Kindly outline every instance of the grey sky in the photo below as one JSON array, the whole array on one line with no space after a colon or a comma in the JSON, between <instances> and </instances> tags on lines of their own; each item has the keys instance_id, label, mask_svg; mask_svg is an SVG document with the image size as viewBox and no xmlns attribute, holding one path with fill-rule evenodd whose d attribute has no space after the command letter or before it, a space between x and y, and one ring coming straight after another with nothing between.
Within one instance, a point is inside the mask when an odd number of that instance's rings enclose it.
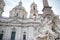
<instances>
[{"instance_id":1,"label":"grey sky","mask_svg":"<svg viewBox=\"0 0 60 40\"><path fill-rule=\"evenodd\" d=\"M8 17L9 15L9 11L13 9L11 8L13 8L18 5L20 0L4 0L5 2L5 6L3 14L3 16ZM48 0L50 6L52 6L52 9L55 14L60 16L60 0ZM25 8L28 13L30 12L30 6L33 1L33 0L22 0L24 8ZM43 5L42 0L34 0L35 3L37 4L39 13L42 13Z\"/></svg>"}]
</instances>

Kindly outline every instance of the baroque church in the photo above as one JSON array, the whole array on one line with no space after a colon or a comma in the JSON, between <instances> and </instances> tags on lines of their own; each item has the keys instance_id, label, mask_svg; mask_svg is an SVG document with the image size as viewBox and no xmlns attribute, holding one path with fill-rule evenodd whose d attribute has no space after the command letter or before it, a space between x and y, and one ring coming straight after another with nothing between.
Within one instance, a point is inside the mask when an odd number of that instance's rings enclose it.
<instances>
[{"instance_id":1,"label":"baroque church","mask_svg":"<svg viewBox=\"0 0 60 40\"><path fill-rule=\"evenodd\" d=\"M53 7L50 7L47 0L42 0L43 4L43 9L42 10L43 14L38 14L37 5L34 1L31 5L31 7L30 10L31 8L29 18L27 18L27 15L28 13L23 6L21 1L20 0L19 4L10 11L10 15L9 18L6 18L2 17L2 13L4 12L5 3L4 0L0 0L0 40L60 40L60 20L58 16L54 14L53 10L51 8Z\"/></svg>"}]
</instances>

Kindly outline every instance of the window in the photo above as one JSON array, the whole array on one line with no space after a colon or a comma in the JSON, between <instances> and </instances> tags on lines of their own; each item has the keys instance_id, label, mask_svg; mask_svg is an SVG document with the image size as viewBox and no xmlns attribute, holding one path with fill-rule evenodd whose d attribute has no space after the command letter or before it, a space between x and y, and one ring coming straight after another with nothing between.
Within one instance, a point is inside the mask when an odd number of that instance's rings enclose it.
<instances>
[{"instance_id":1,"label":"window","mask_svg":"<svg viewBox=\"0 0 60 40\"><path fill-rule=\"evenodd\" d=\"M18 16L18 13L15 15Z\"/></svg>"},{"instance_id":2,"label":"window","mask_svg":"<svg viewBox=\"0 0 60 40\"><path fill-rule=\"evenodd\" d=\"M2 40L3 36L3 32L4 31L0 32L0 40Z\"/></svg>"},{"instance_id":3,"label":"window","mask_svg":"<svg viewBox=\"0 0 60 40\"><path fill-rule=\"evenodd\" d=\"M3 34L0 34L0 40L2 40L3 36Z\"/></svg>"},{"instance_id":4,"label":"window","mask_svg":"<svg viewBox=\"0 0 60 40\"><path fill-rule=\"evenodd\" d=\"M26 40L26 35L24 31L23 40Z\"/></svg>"},{"instance_id":5,"label":"window","mask_svg":"<svg viewBox=\"0 0 60 40\"><path fill-rule=\"evenodd\" d=\"M35 6L33 6L34 11L35 10Z\"/></svg>"},{"instance_id":6,"label":"window","mask_svg":"<svg viewBox=\"0 0 60 40\"><path fill-rule=\"evenodd\" d=\"M18 13L14 16L17 17L18 17Z\"/></svg>"},{"instance_id":7,"label":"window","mask_svg":"<svg viewBox=\"0 0 60 40\"><path fill-rule=\"evenodd\" d=\"M23 17L24 19L24 14Z\"/></svg>"},{"instance_id":8,"label":"window","mask_svg":"<svg viewBox=\"0 0 60 40\"><path fill-rule=\"evenodd\" d=\"M15 32L12 32L11 36L11 40L15 40Z\"/></svg>"},{"instance_id":9,"label":"window","mask_svg":"<svg viewBox=\"0 0 60 40\"><path fill-rule=\"evenodd\" d=\"M23 35L23 40L26 40L26 35Z\"/></svg>"},{"instance_id":10,"label":"window","mask_svg":"<svg viewBox=\"0 0 60 40\"><path fill-rule=\"evenodd\" d=\"M36 16L35 12L33 15Z\"/></svg>"}]
</instances>

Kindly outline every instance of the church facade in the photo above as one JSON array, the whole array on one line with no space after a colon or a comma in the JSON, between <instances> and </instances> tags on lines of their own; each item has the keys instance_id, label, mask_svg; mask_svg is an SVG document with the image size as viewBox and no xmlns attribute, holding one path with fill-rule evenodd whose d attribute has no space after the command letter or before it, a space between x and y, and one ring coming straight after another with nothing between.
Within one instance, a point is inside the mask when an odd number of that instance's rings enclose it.
<instances>
[{"instance_id":1,"label":"church facade","mask_svg":"<svg viewBox=\"0 0 60 40\"><path fill-rule=\"evenodd\" d=\"M31 5L30 15L28 19L27 16L28 13L23 6L21 1L20 0L19 4L10 11L10 16L11 17L7 18L2 17L2 13L4 12L4 7L5 5L4 0L0 0L0 40L60 40L60 20L58 16L54 14L53 10L51 8L53 7L50 7L47 0L42 0L43 2L43 7L44 7L42 11L44 13L42 14L38 14L37 5L37 3L36 5L34 1Z\"/></svg>"}]
</instances>

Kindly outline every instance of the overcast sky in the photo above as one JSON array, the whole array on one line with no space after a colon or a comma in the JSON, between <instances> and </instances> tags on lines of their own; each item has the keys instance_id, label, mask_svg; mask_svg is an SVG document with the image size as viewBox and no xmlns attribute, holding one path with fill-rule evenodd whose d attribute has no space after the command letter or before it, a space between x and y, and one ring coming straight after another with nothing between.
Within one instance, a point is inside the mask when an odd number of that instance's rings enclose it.
<instances>
[{"instance_id":1,"label":"overcast sky","mask_svg":"<svg viewBox=\"0 0 60 40\"><path fill-rule=\"evenodd\" d=\"M10 11L16 6L19 4L20 0L4 0L5 2L5 6L3 14L4 17L9 17L9 13L10 15L9 11ZM60 0L48 0L50 6L52 6L52 9L55 14L60 16ZM33 0L22 0L23 5L27 12L29 13L30 11L30 5L32 4ZM33 1L37 4L39 13L41 14L42 13L43 5L42 0L35 0Z\"/></svg>"}]
</instances>

